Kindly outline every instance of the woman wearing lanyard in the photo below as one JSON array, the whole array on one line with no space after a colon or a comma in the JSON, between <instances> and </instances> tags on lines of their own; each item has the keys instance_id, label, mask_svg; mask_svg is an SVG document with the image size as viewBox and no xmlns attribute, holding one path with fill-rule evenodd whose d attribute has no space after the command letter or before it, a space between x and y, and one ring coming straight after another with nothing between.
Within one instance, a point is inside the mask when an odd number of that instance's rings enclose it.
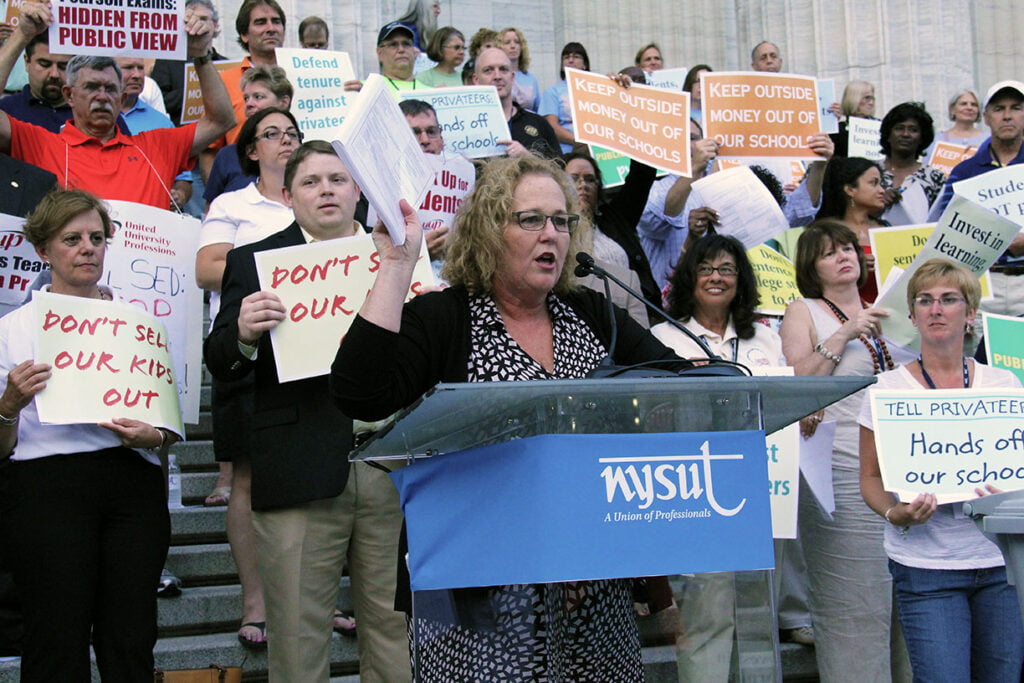
<instances>
[{"instance_id":1,"label":"woman wearing lanyard","mask_svg":"<svg viewBox=\"0 0 1024 683\"><path fill-rule=\"evenodd\" d=\"M986 681L1019 681L1024 653L1024 635L1014 587L1007 585L1005 563L999 548L982 534L971 519L963 516L960 503L937 505L935 494L921 493L910 503L901 503L883 487L872 425L870 402L865 400L860 416L860 488L865 501L873 511L886 520L884 543L915 680ZM921 352L917 359L879 376L877 388L907 390L1020 388L1020 383L1011 372L970 361L963 356L964 337L972 332L981 292L977 278L963 267L944 259L932 259L921 266L911 278L906 292L911 321L919 331Z\"/></svg>"}]
</instances>

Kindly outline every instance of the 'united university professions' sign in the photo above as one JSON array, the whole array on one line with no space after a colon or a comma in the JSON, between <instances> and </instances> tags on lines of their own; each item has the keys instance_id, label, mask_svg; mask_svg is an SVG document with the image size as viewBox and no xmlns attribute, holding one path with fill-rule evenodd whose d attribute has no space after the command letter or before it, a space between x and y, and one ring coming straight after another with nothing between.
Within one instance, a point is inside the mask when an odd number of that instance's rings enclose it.
<instances>
[{"instance_id":1,"label":"'united university professions' sign","mask_svg":"<svg viewBox=\"0 0 1024 683\"><path fill-rule=\"evenodd\" d=\"M412 590L647 576L713 571L761 569L773 567L771 516L763 431L653 434L544 435L419 461L393 474L407 520Z\"/></svg>"}]
</instances>

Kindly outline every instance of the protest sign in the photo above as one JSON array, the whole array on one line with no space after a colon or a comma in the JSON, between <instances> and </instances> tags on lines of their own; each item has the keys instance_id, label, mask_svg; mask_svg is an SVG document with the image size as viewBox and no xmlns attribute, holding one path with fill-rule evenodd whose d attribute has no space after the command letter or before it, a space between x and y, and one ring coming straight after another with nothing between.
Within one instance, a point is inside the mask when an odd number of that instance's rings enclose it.
<instances>
[{"instance_id":1,"label":"protest sign","mask_svg":"<svg viewBox=\"0 0 1024 683\"><path fill-rule=\"evenodd\" d=\"M107 201L115 231L104 260L105 272L100 282L112 289L117 299L143 309L159 320L166 328L184 419L188 423L198 423L201 383L203 292L195 282L194 267L200 224L196 218L148 206L122 201Z\"/></svg>"},{"instance_id":2,"label":"protest sign","mask_svg":"<svg viewBox=\"0 0 1024 683\"><path fill-rule=\"evenodd\" d=\"M751 157L818 158L808 147L808 137L821 131L818 107L817 83L814 78L795 75L745 72L705 72L701 74L704 136L719 141L719 156L728 158Z\"/></svg>"},{"instance_id":3,"label":"protest sign","mask_svg":"<svg viewBox=\"0 0 1024 683\"><path fill-rule=\"evenodd\" d=\"M180 120L183 124L199 121L204 114L204 108L200 83L193 64L187 62L185 69L184 95L182 99L182 110ZM227 70L241 65L242 61L223 60L214 63L215 68L221 73Z\"/></svg>"},{"instance_id":4,"label":"protest sign","mask_svg":"<svg viewBox=\"0 0 1024 683\"><path fill-rule=\"evenodd\" d=\"M277 47L275 51L278 65L284 68L294 89L290 111L295 117L306 140L319 140L332 141L336 138L349 106L355 99L357 92L345 92L344 83L357 79L347 52Z\"/></svg>"},{"instance_id":5,"label":"protest sign","mask_svg":"<svg viewBox=\"0 0 1024 683\"><path fill-rule=\"evenodd\" d=\"M1019 227L1024 227L1024 165L1017 164L1005 167L955 183L953 187L954 193L990 210L998 215L1015 223Z\"/></svg>"},{"instance_id":6,"label":"protest sign","mask_svg":"<svg viewBox=\"0 0 1024 683\"><path fill-rule=\"evenodd\" d=\"M455 215L464 198L472 189L475 183L475 166L460 155L442 155L426 154L427 159L433 164L435 172L434 180L417 210L417 214L424 230L431 230L444 226L453 227Z\"/></svg>"},{"instance_id":7,"label":"protest sign","mask_svg":"<svg viewBox=\"0 0 1024 683\"><path fill-rule=\"evenodd\" d=\"M328 240L279 249L256 252L255 259L261 290L274 293L280 298L287 311L285 320L271 330L270 335L279 382L286 382L328 374L341 341L372 286L379 266L377 251L368 233L353 237ZM424 242L414 273L409 298L419 293L422 287L435 284Z\"/></svg>"},{"instance_id":8,"label":"protest sign","mask_svg":"<svg viewBox=\"0 0 1024 683\"><path fill-rule=\"evenodd\" d=\"M603 75L571 69L565 69L574 129L577 141L602 146L648 164L688 178L691 174L689 131L689 94L645 86L635 85L627 89L621 87Z\"/></svg>"},{"instance_id":9,"label":"protest sign","mask_svg":"<svg viewBox=\"0 0 1024 683\"><path fill-rule=\"evenodd\" d=\"M926 163L939 169L948 176L956 165L974 155L977 151L977 146L968 146L939 141L934 144L930 155Z\"/></svg>"},{"instance_id":10,"label":"protest sign","mask_svg":"<svg viewBox=\"0 0 1024 683\"><path fill-rule=\"evenodd\" d=\"M962 265L979 277L990 267L1018 232L1018 225L958 195L954 195L925 244L910 265L895 284L888 289L875 303L876 307L884 309L890 314L882 323L884 336L904 346L917 346L917 332L907 316L906 289L910 278L919 266L931 258L946 258Z\"/></svg>"},{"instance_id":11,"label":"protest sign","mask_svg":"<svg viewBox=\"0 0 1024 683\"><path fill-rule=\"evenodd\" d=\"M695 206L713 207L718 213L719 223L716 227L717 233L736 237L747 249L762 243L788 229L789 225L778 204L765 186L748 167L740 166L708 175L694 182L691 189L691 200Z\"/></svg>"},{"instance_id":12,"label":"protest sign","mask_svg":"<svg viewBox=\"0 0 1024 683\"><path fill-rule=\"evenodd\" d=\"M797 515L799 488L800 445L801 439L798 422L766 436L769 484L773 537L777 539L792 539L797 537ZM739 361L748 367L754 376L794 376L794 369L788 366L759 365L741 357ZM770 363L776 363L779 359L771 359Z\"/></svg>"},{"instance_id":13,"label":"protest sign","mask_svg":"<svg viewBox=\"0 0 1024 683\"><path fill-rule=\"evenodd\" d=\"M975 498L974 489L990 484L1004 490L1024 489L1024 389L1003 389L937 390L870 390L870 396L875 443L885 490L896 494L902 502L911 502L919 493L935 493L940 505Z\"/></svg>"},{"instance_id":14,"label":"protest sign","mask_svg":"<svg viewBox=\"0 0 1024 683\"><path fill-rule=\"evenodd\" d=\"M789 303L801 297L796 284L795 266L791 261L766 245L758 245L746 251L754 271L760 302L756 312L767 315L783 315Z\"/></svg>"},{"instance_id":15,"label":"protest sign","mask_svg":"<svg viewBox=\"0 0 1024 683\"><path fill-rule=\"evenodd\" d=\"M880 135L881 121L856 117L849 117L847 121L848 139L848 157L861 157L876 161L882 160L884 156L881 150Z\"/></svg>"},{"instance_id":16,"label":"protest sign","mask_svg":"<svg viewBox=\"0 0 1024 683\"><path fill-rule=\"evenodd\" d=\"M820 79L817 81L818 87L818 99L819 113L821 124L821 132L829 134L835 134L839 132L839 118L830 109L831 105L837 101L835 94L835 79Z\"/></svg>"},{"instance_id":17,"label":"protest sign","mask_svg":"<svg viewBox=\"0 0 1024 683\"><path fill-rule=\"evenodd\" d=\"M18 307L28 296L29 288L41 272L49 270L49 266L36 252L34 247L30 244L22 231L25 219L0 213L0 316Z\"/></svg>"},{"instance_id":18,"label":"protest sign","mask_svg":"<svg viewBox=\"0 0 1024 683\"><path fill-rule=\"evenodd\" d=\"M407 90L399 93L400 100L421 100L430 104L434 109L444 137L445 149L472 158L479 158L506 154L506 147L496 143L512 139L496 89L492 86L469 86L463 87Z\"/></svg>"},{"instance_id":19,"label":"protest sign","mask_svg":"<svg viewBox=\"0 0 1024 683\"><path fill-rule=\"evenodd\" d=\"M883 286L893 268L907 269L924 246L935 228L935 224L923 224L894 227L872 228L869 232L871 252L875 257L875 275L878 291L883 291ZM991 290L987 272L980 278L983 298L989 298Z\"/></svg>"},{"instance_id":20,"label":"protest sign","mask_svg":"<svg viewBox=\"0 0 1024 683\"><path fill-rule=\"evenodd\" d=\"M45 389L35 398L40 421L49 424L98 423L121 417L138 419L159 427L164 427L184 438L184 432L172 364L168 350L168 334L161 322L138 307L131 304L35 291L33 297L35 309L36 362L50 364L52 374Z\"/></svg>"},{"instance_id":21,"label":"protest sign","mask_svg":"<svg viewBox=\"0 0 1024 683\"><path fill-rule=\"evenodd\" d=\"M649 72L645 72L646 85L654 87L678 91L682 91L688 71L686 67L680 67Z\"/></svg>"},{"instance_id":22,"label":"protest sign","mask_svg":"<svg viewBox=\"0 0 1024 683\"><path fill-rule=\"evenodd\" d=\"M94 7L92 2L83 3L79 0L52 0L53 21L49 29L49 48L53 54L122 56L183 60L187 57L186 37L184 27L184 2L179 0L103 0Z\"/></svg>"},{"instance_id":23,"label":"protest sign","mask_svg":"<svg viewBox=\"0 0 1024 683\"><path fill-rule=\"evenodd\" d=\"M717 164L718 171L731 168L759 166L770 172L780 183L784 187L788 185L797 186L802 182L806 172L805 162L793 159L766 158L723 159L719 158L712 163Z\"/></svg>"},{"instance_id":24,"label":"protest sign","mask_svg":"<svg viewBox=\"0 0 1024 683\"><path fill-rule=\"evenodd\" d=\"M16 28L20 22L21 7L25 2L29 2L34 0L6 0L5 4L6 6L4 13L4 22L8 24L13 28Z\"/></svg>"},{"instance_id":25,"label":"protest sign","mask_svg":"<svg viewBox=\"0 0 1024 683\"><path fill-rule=\"evenodd\" d=\"M377 74L371 74L366 80L359 96L352 105L333 145L336 151L370 203L381 217L395 245L405 244L405 223L399 207L400 200L405 199L411 206L418 206L434 177L434 171L422 151L384 78Z\"/></svg>"},{"instance_id":26,"label":"protest sign","mask_svg":"<svg viewBox=\"0 0 1024 683\"><path fill-rule=\"evenodd\" d=\"M596 163L600 170L602 181L602 187L606 189L623 185L629 172L631 159L627 156L597 145L588 145L591 157ZM659 168L656 172L656 177L664 177L668 172Z\"/></svg>"},{"instance_id":27,"label":"protest sign","mask_svg":"<svg viewBox=\"0 0 1024 683\"><path fill-rule=\"evenodd\" d=\"M1021 342L1024 337L1024 318L985 313L983 319L983 329L985 349L989 365L1006 369L1014 373L1023 384L1024 382L1024 346Z\"/></svg>"}]
</instances>

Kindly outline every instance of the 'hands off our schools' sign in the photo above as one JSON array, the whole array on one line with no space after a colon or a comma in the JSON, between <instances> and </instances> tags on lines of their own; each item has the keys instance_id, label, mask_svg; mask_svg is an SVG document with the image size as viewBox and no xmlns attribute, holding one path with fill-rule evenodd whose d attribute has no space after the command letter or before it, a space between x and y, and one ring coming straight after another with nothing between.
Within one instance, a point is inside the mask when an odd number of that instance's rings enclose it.
<instances>
[{"instance_id":1,"label":"'hands off our schools' sign","mask_svg":"<svg viewBox=\"0 0 1024 683\"><path fill-rule=\"evenodd\" d=\"M270 332L279 381L285 382L328 374L340 343L373 284L379 265L378 255L369 233L349 238L335 239L255 253L255 259L261 290L277 294L287 311L285 320ZM410 297L420 292L422 287L435 284L425 245L413 274Z\"/></svg>"},{"instance_id":2,"label":"'hands off our schools' sign","mask_svg":"<svg viewBox=\"0 0 1024 683\"><path fill-rule=\"evenodd\" d=\"M413 590L659 575L695 572L760 569L773 566L771 521L765 441L762 431L659 434L544 435L417 461L393 474L408 524L410 574Z\"/></svg>"},{"instance_id":3,"label":"'hands off our schools' sign","mask_svg":"<svg viewBox=\"0 0 1024 683\"><path fill-rule=\"evenodd\" d=\"M398 92L401 100L423 100L434 108L444 138L446 151L458 153L470 158L479 158L505 154L505 145L499 145L498 141L511 141L511 136L496 89L492 86L469 86L463 87L406 90Z\"/></svg>"},{"instance_id":4,"label":"'hands off our schools' sign","mask_svg":"<svg viewBox=\"0 0 1024 683\"><path fill-rule=\"evenodd\" d=\"M1024 389L1001 389L997 390L942 390L920 391L874 390L870 392L875 441L884 489L898 495L901 502L910 502L920 493L935 493L940 504L967 500L975 497L974 489L990 484L1005 490L1016 490L1024 487Z\"/></svg>"}]
</instances>

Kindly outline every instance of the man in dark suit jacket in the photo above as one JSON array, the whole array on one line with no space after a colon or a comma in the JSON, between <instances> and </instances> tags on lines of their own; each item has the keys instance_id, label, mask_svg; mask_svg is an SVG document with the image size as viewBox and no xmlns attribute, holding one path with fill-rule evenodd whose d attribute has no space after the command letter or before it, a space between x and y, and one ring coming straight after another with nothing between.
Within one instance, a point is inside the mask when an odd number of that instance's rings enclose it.
<instances>
[{"instance_id":1,"label":"man in dark suit jacket","mask_svg":"<svg viewBox=\"0 0 1024 683\"><path fill-rule=\"evenodd\" d=\"M4 154L0 154L0 213L22 217L27 216L48 192L56 187L56 176L50 172Z\"/></svg>"},{"instance_id":2,"label":"man in dark suit jacket","mask_svg":"<svg viewBox=\"0 0 1024 683\"><path fill-rule=\"evenodd\" d=\"M270 678L283 681L327 681L329 677L331 625L341 571L347 560L359 624L360 673L363 680L410 680L404 616L393 610L401 514L396 490L385 473L363 463L349 464L347 455L352 445L352 421L336 410L328 393L328 375L283 383L278 380L273 353L287 353L287 349L273 349L268 332L285 319L286 309L275 293L260 291L254 257L256 252L357 235L362 228L353 218L360 190L328 142L312 141L296 149L286 166L284 196L297 219L291 226L263 240L228 252L222 288L222 306L203 348L207 365L217 379L234 380L255 371L254 413L251 446L253 524L267 610Z\"/></svg>"}]
</instances>

